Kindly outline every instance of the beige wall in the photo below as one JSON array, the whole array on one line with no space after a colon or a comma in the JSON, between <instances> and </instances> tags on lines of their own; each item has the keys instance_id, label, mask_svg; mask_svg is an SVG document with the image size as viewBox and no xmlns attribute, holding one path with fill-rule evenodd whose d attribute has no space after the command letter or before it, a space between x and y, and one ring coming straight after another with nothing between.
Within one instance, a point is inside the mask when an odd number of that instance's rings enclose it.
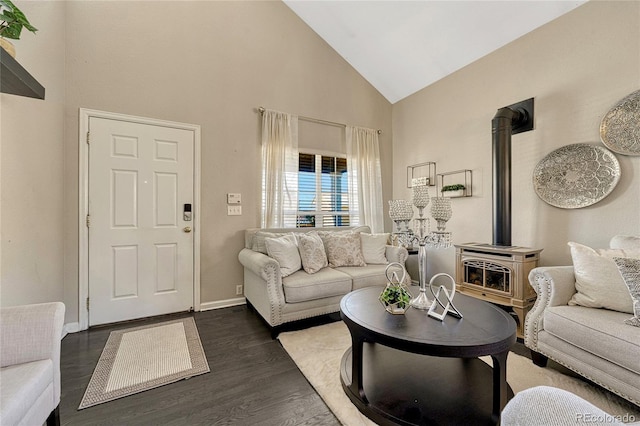
<instances>
[{"instance_id":1,"label":"beige wall","mask_svg":"<svg viewBox=\"0 0 640 426\"><path fill-rule=\"evenodd\" d=\"M19 59L48 90L45 102L1 94L1 290L2 306L61 299L67 304L67 323L78 320L77 204L78 200L78 108L90 108L202 125L202 303L235 298L235 285L242 283L242 270L237 260L245 228L259 225L259 121L258 106L383 130L382 143L384 199L407 198L406 165L436 160L439 172L468 168L474 171L474 197L453 200L454 214L449 226L456 242L491 241L491 119L498 108L531 97L536 97L536 130L514 137L514 244L544 248L543 264L566 264L570 261L566 244L569 239L603 247L615 233L640 234L640 157L619 156L623 177L614 192L599 204L579 210L559 210L539 200L531 186L532 169L543 156L562 145L581 142L597 143L600 118L614 103L640 86L640 4L636 2L591 2L412 96L392 106L281 2L185 2L167 18L166 2L93 2L23 2L23 9L41 32L17 42ZM243 217L226 217L226 192L243 193ZM430 273L452 270L452 250L431 255ZM308 142L320 150L321 139Z\"/></svg>"},{"instance_id":2,"label":"beige wall","mask_svg":"<svg viewBox=\"0 0 640 426\"><path fill-rule=\"evenodd\" d=\"M36 35L23 30L21 39L14 41L18 60L46 89L45 101L5 94L0 95L1 111L1 199L0 203L1 229L1 259L0 298L2 306L63 300L64 233L63 228L63 211L64 189L63 181L64 107L65 80L64 75L64 45L65 5L57 2L21 2L20 7L39 30Z\"/></svg>"},{"instance_id":3,"label":"beige wall","mask_svg":"<svg viewBox=\"0 0 640 426\"><path fill-rule=\"evenodd\" d=\"M65 122L65 186L70 188L65 197L65 256L65 300L77 313L77 226L78 108L87 108L196 124L202 127L201 298L203 303L236 298L235 287L243 282L243 272L236 256L243 246L243 230L260 224L260 115L255 111L258 106L329 120L385 130L381 140L382 146L384 183L391 181L391 105L281 2L182 2L179 8L164 2L91 2L67 3L67 92ZM242 193L243 216L226 216L226 195L229 191ZM385 198L391 198L391 185L384 187Z\"/></svg>"},{"instance_id":4,"label":"beige wall","mask_svg":"<svg viewBox=\"0 0 640 426\"><path fill-rule=\"evenodd\" d=\"M513 136L512 148L513 188L513 208L512 241L514 245L543 248L541 264L571 264L567 241L575 241L604 248L613 234L640 234L640 157L617 155L623 176L613 192L604 200L590 207L573 210L555 208L538 199L532 185L532 173L535 166L545 155L562 146L575 143L599 143L599 126L601 118L619 99L640 88L640 2L602 2L592 1L527 35L400 102L393 105L394 155L393 195L398 198L411 197L404 180L406 165L435 160L438 172L473 169L473 197L452 200L454 213L448 227L453 233L455 243L492 241L491 160L491 121L497 109L531 97L535 97L535 130ZM454 248L438 252L431 251L429 273L453 272Z\"/></svg>"}]
</instances>

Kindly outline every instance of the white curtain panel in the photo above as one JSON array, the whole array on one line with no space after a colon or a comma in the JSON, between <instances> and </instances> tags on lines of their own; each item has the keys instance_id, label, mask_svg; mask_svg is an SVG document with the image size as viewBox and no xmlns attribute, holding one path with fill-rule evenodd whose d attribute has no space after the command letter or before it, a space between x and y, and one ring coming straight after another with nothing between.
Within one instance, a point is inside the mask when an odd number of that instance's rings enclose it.
<instances>
[{"instance_id":1,"label":"white curtain panel","mask_svg":"<svg viewBox=\"0 0 640 426\"><path fill-rule=\"evenodd\" d=\"M262 228L296 227L298 180L298 116L271 110L265 110L262 119L262 201L263 205L261 223Z\"/></svg>"},{"instance_id":2,"label":"white curtain panel","mask_svg":"<svg viewBox=\"0 0 640 426\"><path fill-rule=\"evenodd\" d=\"M369 225L373 233L379 233L384 231L381 168L378 135L376 130L350 126L346 126L346 140L347 162L349 181L349 206L352 224Z\"/></svg>"}]
</instances>

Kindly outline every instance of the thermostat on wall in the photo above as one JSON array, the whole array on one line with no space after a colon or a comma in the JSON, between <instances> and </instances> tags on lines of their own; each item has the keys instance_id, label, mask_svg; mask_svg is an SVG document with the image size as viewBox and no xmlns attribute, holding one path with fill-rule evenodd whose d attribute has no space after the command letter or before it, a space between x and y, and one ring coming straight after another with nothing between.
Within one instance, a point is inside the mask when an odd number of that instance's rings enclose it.
<instances>
[{"instance_id":1,"label":"thermostat on wall","mask_svg":"<svg viewBox=\"0 0 640 426\"><path fill-rule=\"evenodd\" d=\"M241 204L241 194L239 193L228 193L227 196L227 203L230 204Z\"/></svg>"}]
</instances>

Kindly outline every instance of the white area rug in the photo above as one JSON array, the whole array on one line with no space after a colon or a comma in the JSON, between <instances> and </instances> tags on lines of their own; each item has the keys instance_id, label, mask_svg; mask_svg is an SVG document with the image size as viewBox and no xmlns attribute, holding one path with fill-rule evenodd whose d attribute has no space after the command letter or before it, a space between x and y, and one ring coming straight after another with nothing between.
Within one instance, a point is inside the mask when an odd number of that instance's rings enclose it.
<instances>
[{"instance_id":1,"label":"white area rug","mask_svg":"<svg viewBox=\"0 0 640 426\"><path fill-rule=\"evenodd\" d=\"M362 415L345 394L340 381L340 365L343 354L351 346L351 338L346 326L342 321L303 330L281 333L278 339L308 380L342 424L350 426L367 425L376 425L372 421ZM578 395L612 415L633 414L636 419L640 418L640 410L635 406L608 392L579 379L565 375L550 368L542 368L534 365L531 360L513 353L509 353L507 364L507 380L515 393L539 385L545 385L564 389ZM491 364L490 357L482 357L483 361Z\"/></svg>"},{"instance_id":2,"label":"white area rug","mask_svg":"<svg viewBox=\"0 0 640 426\"><path fill-rule=\"evenodd\" d=\"M78 409L85 408L174 382L210 371L193 317L146 326L137 327L111 332Z\"/></svg>"}]
</instances>

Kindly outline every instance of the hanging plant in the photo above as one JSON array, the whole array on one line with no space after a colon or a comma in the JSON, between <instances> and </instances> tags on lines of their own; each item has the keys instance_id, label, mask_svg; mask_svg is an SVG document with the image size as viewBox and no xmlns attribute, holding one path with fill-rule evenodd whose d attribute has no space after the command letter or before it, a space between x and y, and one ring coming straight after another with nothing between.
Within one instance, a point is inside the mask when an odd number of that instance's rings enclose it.
<instances>
[{"instance_id":1,"label":"hanging plant","mask_svg":"<svg viewBox=\"0 0 640 426\"><path fill-rule=\"evenodd\" d=\"M10 39L19 39L23 28L25 28L29 31L35 33L38 29L30 24L24 13L9 0L0 0L0 37Z\"/></svg>"}]
</instances>

